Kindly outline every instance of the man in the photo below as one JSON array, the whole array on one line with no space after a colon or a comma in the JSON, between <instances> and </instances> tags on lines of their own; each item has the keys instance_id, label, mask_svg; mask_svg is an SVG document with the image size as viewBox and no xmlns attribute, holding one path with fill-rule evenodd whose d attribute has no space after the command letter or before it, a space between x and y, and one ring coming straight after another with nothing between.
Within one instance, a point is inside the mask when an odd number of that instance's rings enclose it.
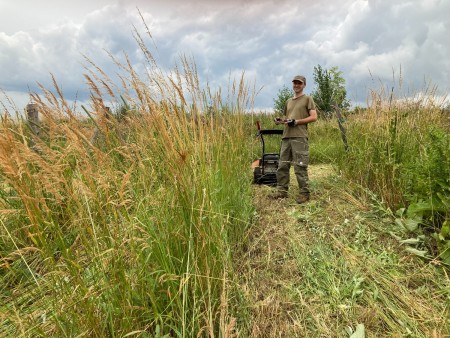
<instances>
[{"instance_id":1,"label":"man","mask_svg":"<svg viewBox=\"0 0 450 338\"><path fill-rule=\"evenodd\" d=\"M299 204L307 202L310 198L310 193L308 183L308 171L307 173L309 155L308 134L307 128L309 123L317 121L317 114L313 98L304 94L303 91L306 85L306 80L304 76L298 75L292 79L293 85L294 96L287 101L284 112L286 118L284 119L278 117L274 120L276 124L285 124L283 131L279 165L277 171L277 193L272 196L275 198L286 198L288 194L290 175L290 167L292 162L299 187L299 195L296 200Z\"/></svg>"}]
</instances>

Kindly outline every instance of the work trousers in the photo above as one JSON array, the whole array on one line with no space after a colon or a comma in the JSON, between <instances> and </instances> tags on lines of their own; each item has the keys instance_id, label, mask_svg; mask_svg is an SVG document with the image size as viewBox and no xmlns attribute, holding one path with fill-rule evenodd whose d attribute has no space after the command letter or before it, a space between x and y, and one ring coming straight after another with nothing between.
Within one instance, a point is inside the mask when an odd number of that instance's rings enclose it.
<instances>
[{"instance_id":1,"label":"work trousers","mask_svg":"<svg viewBox=\"0 0 450 338\"><path fill-rule=\"evenodd\" d=\"M290 170L291 164L293 165L295 174L299 187L300 194L308 196L310 194L308 182L308 171L309 151L308 138L304 137L297 138L284 138L281 145L279 166L277 172L277 186L279 190L288 192L290 177Z\"/></svg>"}]
</instances>

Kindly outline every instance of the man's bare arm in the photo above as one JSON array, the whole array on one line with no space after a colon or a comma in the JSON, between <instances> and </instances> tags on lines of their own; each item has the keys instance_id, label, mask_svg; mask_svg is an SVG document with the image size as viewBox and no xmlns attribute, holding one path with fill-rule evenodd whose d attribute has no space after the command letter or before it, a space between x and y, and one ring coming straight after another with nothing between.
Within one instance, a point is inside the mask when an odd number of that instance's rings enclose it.
<instances>
[{"instance_id":1,"label":"man's bare arm","mask_svg":"<svg viewBox=\"0 0 450 338\"><path fill-rule=\"evenodd\" d=\"M313 109L309 111L309 116L303 119L299 119L295 120L295 124L297 125L301 125L311 123L316 121L317 119L317 111L314 109Z\"/></svg>"}]
</instances>

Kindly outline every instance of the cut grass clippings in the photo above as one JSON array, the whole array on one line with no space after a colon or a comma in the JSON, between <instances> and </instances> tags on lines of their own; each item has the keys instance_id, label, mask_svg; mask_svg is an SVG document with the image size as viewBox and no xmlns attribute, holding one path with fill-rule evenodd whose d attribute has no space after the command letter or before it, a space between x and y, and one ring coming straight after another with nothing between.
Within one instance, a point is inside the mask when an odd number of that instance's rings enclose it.
<instances>
[{"instance_id":1,"label":"cut grass clippings","mask_svg":"<svg viewBox=\"0 0 450 338\"><path fill-rule=\"evenodd\" d=\"M310 172L313 199L305 205L295 205L296 184L291 181L291 195L287 200L275 201L269 198L271 188L264 186L254 186L255 222L248 232L242 251L235 260L241 277L241 285L248 298L252 321L249 328L251 337L350 337L358 329L364 328L365 337L443 337L450 334L448 314L449 304L449 279L444 268L434 262L425 261L406 252L397 239L389 234L395 225L393 218L362 198L356 198L348 184L339 177L329 165L311 165Z\"/></svg>"}]
</instances>

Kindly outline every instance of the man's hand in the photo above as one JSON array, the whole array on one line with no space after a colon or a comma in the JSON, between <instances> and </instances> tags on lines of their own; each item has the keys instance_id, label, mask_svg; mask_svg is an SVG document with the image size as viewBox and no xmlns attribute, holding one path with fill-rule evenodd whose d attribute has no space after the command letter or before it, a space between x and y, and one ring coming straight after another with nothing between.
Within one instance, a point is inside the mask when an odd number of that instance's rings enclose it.
<instances>
[{"instance_id":1,"label":"man's hand","mask_svg":"<svg viewBox=\"0 0 450 338\"><path fill-rule=\"evenodd\" d=\"M274 120L275 124L278 125L282 123L283 123L283 121L280 117L276 117Z\"/></svg>"},{"instance_id":2,"label":"man's hand","mask_svg":"<svg viewBox=\"0 0 450 338\"><path fill-rule=\"evenodd\" d=\"M296 126L296 120L294 119L288 119L286 122L288 126L292 127Z\"/></svg>"}]
</instances>

